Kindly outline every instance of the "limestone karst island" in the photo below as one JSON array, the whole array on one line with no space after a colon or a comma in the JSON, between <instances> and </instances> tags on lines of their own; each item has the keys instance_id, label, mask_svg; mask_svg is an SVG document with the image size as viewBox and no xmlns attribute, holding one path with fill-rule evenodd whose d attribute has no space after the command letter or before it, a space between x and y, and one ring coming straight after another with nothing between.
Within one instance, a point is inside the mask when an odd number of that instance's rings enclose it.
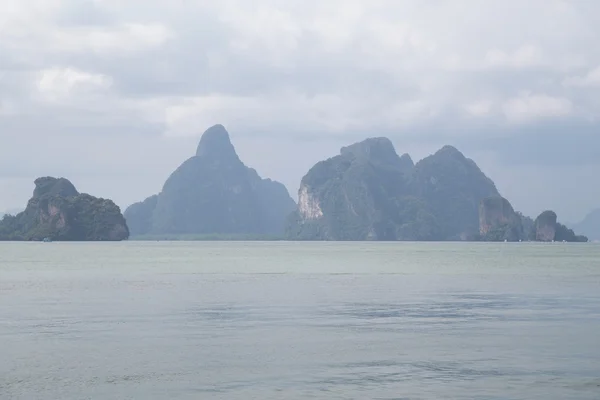
<instances>
[{"instance_id":1,"label":"limestone karst island","mask_svg":"<svg viewBox=\"0 0 600 400\"><path fill-rule=\"evenodd\" d=\"M47 239L63 241L119 241L129 238L129 231L125 220L118 206L111 200L99 198L83 193L79 193L70 181L64 178L42 177L35 180L35 190L24 211L14 215L5 215L0 222L0 240L28 240L37 241Z\"/></svg>"},{"instance_id":2,"label":"limestone karst island","mask_svg":"<svg viewBox=\"0 0 600 400\"><path fill-rule=\"evenodd\" d=\"M302 177L296 205L283 184L262 177L239 158L225 128L216 124L203 134L195 154L181 164L165 182L160 192L128 207L123 214L113 201L79 193L67 179L46 177L36 179L34 192L24 211L14 215L5 215L0 222L0 240L118 241L133 238L223 238L360 241L552 241L585 242L589 240L558 222L557 214L549 210L532 219L513 209L509 201L501 196L493 181L482 172L476 163L451 146L446 146L415 164L408 154L398 155L391 141L385 137L371 138L342 148L340 153L317 163Z\"/></svg>"}]
</instances>

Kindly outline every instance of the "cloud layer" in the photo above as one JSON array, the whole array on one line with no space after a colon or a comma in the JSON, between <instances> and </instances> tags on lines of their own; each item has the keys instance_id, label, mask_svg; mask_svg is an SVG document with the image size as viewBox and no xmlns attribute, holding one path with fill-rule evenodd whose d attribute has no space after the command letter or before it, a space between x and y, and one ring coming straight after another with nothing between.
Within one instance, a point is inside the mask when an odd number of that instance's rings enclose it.
<instances>
[{"instance_id":1,"label":"cloud layer","mask_svg":"<svg viewBox=\"0 0 600 400\"><path fill-rule=\"evenodd\" d=\"M468 0L445 1L343 0L172 1L142 0L4 0L0 26L0 210L22 205L31 192L33 178L49 174L70 176L81 189L112 198L124 206L158 190L167 174L192 152L199 135L211 124L222 123L229 129L242 158L264 175L283 181L293 194L303 173L318 159L335 154L340 146L368 136L387 135L395 142L399 152L410 151L419 159L446 143L454 144L479 163L517 207L532 214L550 206L571 219L600 204L600 190L579 177L595 179L600 172L600 136L598 132L600 108L600 4L582 1L548 0L476 2Z\"/></svg>"}]
</instances>

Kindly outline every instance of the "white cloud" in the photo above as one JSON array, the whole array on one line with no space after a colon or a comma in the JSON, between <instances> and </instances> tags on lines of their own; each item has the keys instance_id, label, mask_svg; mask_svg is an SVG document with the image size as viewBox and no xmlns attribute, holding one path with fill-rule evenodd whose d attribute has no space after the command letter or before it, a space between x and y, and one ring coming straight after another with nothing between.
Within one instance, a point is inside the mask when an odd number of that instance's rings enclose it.
<instances>
[{"instance_id":1,"label":"white cloud","mask_svg":"<svg viewBox=\"0 0 600 400\"><path fill-rule=\"evenodd\" d=\"M539 66L543 64L543 58L542 51L537 46L529 45L523 45L515 51L510 53L496 49L488 51L485 57L485 66L494 67L525 68Z\"/></svg>"},{"instance_id":2,"label":"white cloud","mask_svg":"<svg viewBox=\"0 0 600 400\"><path fill-rule=\"evenodd\" d=\"M128 53L138 51L143 51L163 44L172 37L172 33L164 26L160 24L150 24L128 23L117 27L108 29L104 27L91 27L64 29L56 31L50 46L58 51L91 51L105 53L110 53L119 52Z\"/></svg>"},{"instance_id":3,"label":"white cloud","mask_svg":"<svg viewBox=\"0 0 600 400\"><path fill-rule=\"evenodd\" d=\"M60 8L61 0L29 0L25 2L18 0L2 0L2 11L0 14L0 38L5 39L26 33L28 28L41 24L45 24L52 15Z\"/></svg>"},{"instance_id":4,"label":"white cloud","mask_svg":"<svg viewBox=\"0 0 600 400\"><path fill-rule=\"evenodd\" d=\"M467 104L464 109L472 116L480 117L489 115L492 111L493 103L491 100L480 100Z\"/></svg>"},{"instance_id":5,"label":"white cloud","mask_svg":"<svg viewBox=\"0 0 600 400\"><path fill-rule=\"evenodd\" d=\"M4 116L13 115L16 113L16 109L14 105L8 101L6 100L0 99L0 116Z\"/></svg>"},{"instance_id":6,"label":"white cloud","mask_svg":"<svg viewBox=\"0 0 600 400\"><path fill-rule=\"evenodd\" d=\"M131 52L142 51L162 45L173 36L173 32L161 22L120 21L117 20L110 24L62 24L62 15L72 8L83 7L81 18L93 18L92 13L102 11L103 2L98 0L31 0L25 1L3 0L0 16L0 39L6 50L20 54L22 59L34 60L47 55L64 52L97 52L107 54L117 52Z\"/></svg>"},{"instance_id":7,"label":"white cloud","mask_svg":"<svg viewBox=\"0 0 600 400\"><path fill-rule=\"evenodd\" d=\"M339 7L339 3L333 2L319 2L318 10L313 17L308 21L306 30L319 38L318 44L326 51L336 53L344 50L351 46L355 39L365 13L364 4L354 1L348 1L344 7Z\"/></svg>"},{"instance_id":8,"label":"white cloud","mask_svg":"<svg viewBox=\"0 0 600 400\"><path fill-rule=\"evenodd\" d=\"M151 141L163 134L161 145L148 147L149 159L165 157L159 151L163 144L195 139L210 125L221 122L239 137L235 139L252 146L251 136L258 132L281 139L281 153L294 148L296 143L283 145L289 136L334 140L338 146L361 135L390 134L407 143L415 137L430 144L436 139L453 143L468 134L485 142L491 129L506 129L502 136L533 136L541 123L599 121L600 107L592 89L600 84L600 48L595 44L600 36L599 3L562 0L495 1L351 0L199 0L190 2L145 0L3 0L0 16L0 131L7 164L14 153L17 165L22 155L13 137L26 137L35 140L36 135L52 133L55 143L74 143L67 133L94 136L105 142L107 151L118 146L114 138L131 135ZM58 161L40 151L40 168L53 165ZM277 156L294 162L294 151ZM118 162L107 153L101 154L109 163ZM284 177L289 182L297 182L300 176ZM266 169L266 175L287 173ZM131 187L124 180L120 188Z\"/></svg>"},{"instance_id":9,"label":"white cloud","mask_svg":"<svg viewBox=\"0 0 600 400\"><path fill-rule=\"evenodd\" d=\"M554 97L542 94L537 95L529 93L523 93L517 97L507 100L503 105L503 111L507 119L512 122L529 122L533 120L558 117L564 117L570 115L573 111L573 104L569 99L558 97Z\"/></svg>"},{"instance_id":10,"label":"white cloud","mask_svg":"<svg viewBox=\"0 0 600 400\"><path fill-rule=\"evenodd\" d=\"M366 99L358 97L349 98L333 93L323 93L312 96L308 96L302 93L287 91L282 91L258 97L212 95L190 98L174 103L165 100L165 117L168 136L194 136L216 123L223 123L235 131L265 131L266 120L271 131L302 133L324 132L334 135L341 135L349 131L369 131L374 128L394 129L408 127L427 116L431 116L435 111L424 102L412 100L388 102L384 100L371 99L369 107L364 106Z\"/></svg>"},{"instance_id":11,"label":"white cloud","mask_svg":"<svg viewBox=\"0 0 600 400\"><path fill-rule=\"evenodd\" d=\"M37 88L44 99L55 101L69 96L101 90L109 88L112 84L112 79L106 75L90 73L69 67L65 68L52 68L44 70L39 73L39 79L37 83Z\"/></svg>"},{"instance_id":12,"label":"white cloud","mask_svg":"<svg viewBox=\"0 0 600 400\"><path fill-rule=\"evenodd\" d=\"M283 10L277 8L263 7L248 10L234 5L222 11L219 19L235 33L231 43L232 50L238 52L251 52L261 51L286 55L297 49L299 40L302 33L302 29L289 11ZM259 57L260 53L255 55Z\"/></svg>"},{"instance_id":13,"label":"white cloud","mask_svg":"<svg viewBox=\"0 0 600 400\"><path fill-rule=\"evenodd\" d=\"M564 85L574 87L596 87L600 86L600 66L593 69L583 76L575 76L569 77L564 80Z\"/></svg>"},{"instance_id":14,"label":"white cloud","mask_svg":"<svg viewBox=\"0 0 600 400\"><path fill-rule=\"evenodd\" d=\"M504 115L510 120L535 119L556 115L575 115L580 108L594 109L574 92L561 93L562 83L570 80L572 87L595 83L600 72L591 71L587 76L571 79L583 64L600 63L600 55L588 45L595 27L588 18L589 10L564 0L532 0L522 9L508 3L434 2L380 0L280 1L274 0L209 2L204 0L185 7L176 2L92 0L83 3L64 0L35 1L38 7L30 12L23 2L7 0L9 5L0 26L0 57L8 55L13 63L44 71L37 87L47 98L72 97L93 93L106 99L86 105L90 107L121 107L127 103L133 119L142 116L148 124L163 123L169 135L195 135L211 121L263 129L288 123L310 131L337 133L347 129L367 129L372 125L403 129L445 115L464 113L486 119ZM523 90L554 94L550 100L543 96L513 96ZM508 18L514 23L509 31L502 21ZM70 65L69 69L57 70L54 65ZM556 26L564 33L557 37Z\"/></svg>"}]
</instances>

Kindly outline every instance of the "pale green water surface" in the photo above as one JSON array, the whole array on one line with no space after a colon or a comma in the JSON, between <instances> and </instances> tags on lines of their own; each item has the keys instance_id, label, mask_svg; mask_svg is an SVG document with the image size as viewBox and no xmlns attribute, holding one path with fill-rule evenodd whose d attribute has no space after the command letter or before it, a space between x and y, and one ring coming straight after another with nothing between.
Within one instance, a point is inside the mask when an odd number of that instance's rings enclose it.
<instances>
[{"instance_id":1,"label":"pale green water surface","mask_svg":"<svg viewBox=\"0 0 600 400\"><path fill-rule=\"evenodd\" d=\"M56 243L0 243L0 399L485 399L600 399L600 246L595 244L371 243L183 242Z\"/></svg>"}]
</instances>

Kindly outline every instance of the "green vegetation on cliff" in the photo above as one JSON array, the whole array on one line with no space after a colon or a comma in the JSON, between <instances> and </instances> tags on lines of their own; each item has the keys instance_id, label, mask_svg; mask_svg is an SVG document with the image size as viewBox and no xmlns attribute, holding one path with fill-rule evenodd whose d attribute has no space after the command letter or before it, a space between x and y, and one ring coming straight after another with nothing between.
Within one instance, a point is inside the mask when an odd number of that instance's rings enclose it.
<instances>
[{"instance_id":1,"label":"green vegetation on cliff","mask_svg":"<svg viewBox=\"0 0 600 400\"><path fill-rule=\"evenodd\" d=\"M35 180L35 187L33 195L24 211L13 216L6 214L0 222L0 240L40 240L47 238L58 241L98 241L102 240L113 241L126 240L130 233L118 206L110 200L95 197L88 194L80 194L68 180L63 178L43 177Z\"/></svg>"},{"instance_id":2,"label":"green vegetation on cliff","mask_svg":"<svg viewBox=\"0 0 600 400\"><path fill-rule=\"evenodd\" d=\"M290 239L323 240L397 240L401 225L412 222L413 213L403 212L404 203L412 203L401 196L406 190L405 162L401 161L387 138L373 138L342 149L339 155L316 164L302 180L299 196L299 208L288 220L287 235ZM411 220L404 220L408 216Z\"/></svg>"},{"instance_id":3,"label":"green vegetation on cliff","mask_svg":"<svg viewBox=\"0 0 600 400\"><path fill-rule=\"evenodd\" d=\"M479 240L486 241L541 241L546 242L555 241L578 242L588 242L587 237L577 235L571 230L557 222L557 216L555 212L548 210L543 212L534 220L519 213L514 211L511 204L504 198L497 196L483 199L481 203L479 212L480 226L480 233Z\"/></svg>"},{"instance_id":4,"label":"green vegetation on cliff","mask_svg":"<svg viewBox=\"0 0 600 400\"><path fill-rule=\"evenodd\" d=\"M493 181L482 172L476 163L451 146L446 146L415 164L407 154L399 158L389 138L371 138L341 149L340 154L318 163L303 177L298 194L298 208L287 220L286 237L291 240L462 240L511 241L528 240L536 231L536 222L515 211L507 200L501 197ZM555 223L556 239L574 241L585 239L565 230L562 225Z\"/></svg>"},{"instance_id":5,"label":"green vegetation on cliff","mask_svg":"<svg viewBox=\"0 0 600 400\"><path fill-rule=\"evenodd\" d=\"M414 165L408 155L399 157L388 138L372 138L341 149L339 155L316 164L301 181L298 209L288 220L287 235L290 239L317 240L441 240L466 239L475 234L478 226L477 209L481 197L497 193L493 184L477 167L471 160L467 159L457 150L449 146Z\"/></svg>"},{"instance_id":6,"label":"green vegetation on cliff","mask_svg":"<svg viewBox=\"0 0 600 400\"><path fill-rule=\"evenodd\" d=\"M532 234L532 238L533 240L549 242L550 241L582 242L587 242L588 238L585 236L575 234L574 231L568 228L564 225L557 222L557 215L554 211L546 210L537 217L535 221L535 228Z\"/></svg>"},{"instance_id":7,"label":"green vegetation on cliff","mask_svg":"<svg viewBox=\"0 0 600 400\"><path fill-rule=\"evenodd\" d=\"M142 202L131 205L124 213L133 235L149 235L153 236L174 235L276 235L282 234L285 218L296 206L283 184L267 179L262 179L255 170L247 167L239 158L230 140L228 133L222 125L215 125L207 130L202 136L195 155L187 160L170 175L159 194L148 198Z\"/></svg>"},{"instance_id":8,"label":"green vegetation on cliff","mask_svg":"<svg viewBox=\"0 0 600 400\"><path fill-rule=\"evenodd\" d=\"M428 206L440 226L439 240L461 240L472 239L479 229L478 211L481 200L487 197L500 196L494 184L479 168L474 161L465 157L462 153L452 146L445 146L434 154L417 163L412 174L410 188L414 195L422 199Z\"/></svg>"},{"instance_id":9,"label":"green vegetation on cliff","mask_svg":"<svg viewBox=\"0 0 600 400\"><path fill-rule=\"evenodd\" d=\"M500 196L486 197L482 200L479 209L479 218L480 240L485 241L516 241L525 240L525 235L521 216L515 212L512 206L508 200Z\"/></svg>"}]
</instances>

